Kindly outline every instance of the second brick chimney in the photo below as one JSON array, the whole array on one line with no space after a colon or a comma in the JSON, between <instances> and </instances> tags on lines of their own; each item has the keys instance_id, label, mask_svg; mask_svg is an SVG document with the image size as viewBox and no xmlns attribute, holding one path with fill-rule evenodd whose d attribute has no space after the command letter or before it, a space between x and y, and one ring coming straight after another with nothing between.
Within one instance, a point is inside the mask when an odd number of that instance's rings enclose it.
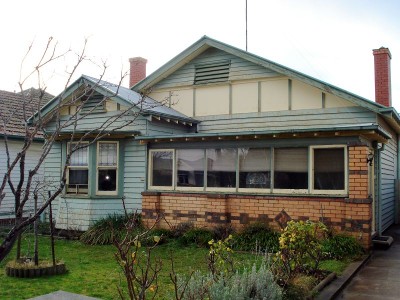
<instances>
[{"instance_id":1,"label":"second brick chimney","mask_svg":"<svg viewBox=\"0 0 400 300\"><path fill-rule=\"evenodd\" d=\"M391 72L390 68L391 54L388 48L382 47L381 48L373 50L374 59L375 75L375 101L378 103L388 107L392 106L391 93Z\"/></svg>"},{"instance_id":2,"label":"second brick chimney","mask_svg":"<svg viewBox=\"0 0 400 300\"><path fill-rule=\"evenodd\" d=\"M146 77L146 66L147 60L141 57L135 57L129 59L130 65L130 76L129 87L131 87Z\"/></svg>"}]
</instances>

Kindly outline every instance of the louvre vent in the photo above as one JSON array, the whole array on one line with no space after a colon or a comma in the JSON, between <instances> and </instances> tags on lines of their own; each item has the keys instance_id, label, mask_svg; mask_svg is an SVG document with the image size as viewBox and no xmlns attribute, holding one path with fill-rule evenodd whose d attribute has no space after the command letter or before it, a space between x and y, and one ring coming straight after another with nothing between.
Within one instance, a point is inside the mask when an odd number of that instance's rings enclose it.
<instances>
[{"instance_id":1,"label":"louvre vent","mask_svg":"<svg viewBox=\"0 0 400 300\"><path fill-rule=\"evenodd\" d=\"M224 61L222 61L205 64L201 64L195 65L195 77L194 84L203 84L227 81L229 77L230 63L229 59Z\"/></svg>"}]
</instances>

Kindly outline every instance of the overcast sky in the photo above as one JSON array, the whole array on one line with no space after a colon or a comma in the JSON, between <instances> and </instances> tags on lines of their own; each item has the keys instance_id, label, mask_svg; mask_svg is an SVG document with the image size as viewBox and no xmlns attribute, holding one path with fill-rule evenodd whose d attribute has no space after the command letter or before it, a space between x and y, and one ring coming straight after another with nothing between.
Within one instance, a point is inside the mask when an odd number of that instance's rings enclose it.
<instances>
[{"instance_id":1,"label":"overcast sky","mask_svg":"<svg viewBox=\"0 0 400 300\"><path fill-rule=\"evenodd\" d=\"M77 53L82 49L83 41L88 37L87 56L98 65L104 60L109 67L104 79L118 83L122 71L128 71L128 57L140 56L148 59L147 69L149 74L205 35L245 50L245 0L203 0L199 1L177 0L84 1L80 0L14 0L2 2L0 24L1 31L0 80L0 90L17 91L21 61L30 43L34 42L31 55L24 65L24 75L33 67L33 61L38 60L47 40L51 35L57 41L60 53L70 48ZM248 0L248 51L327 82L374 101L373 49L383 46L388 47L392 54L392 93L393 105L400 111L400 0L327 0L323 1L299 0ZM65 83L65 71L72 69L74 56L70 55L45 68L44 77L49 92L56 94L60 93ZM91 62L85 62L78 71L75 78L82 74L99 77L102 69ZM30 81L24 87L37 87L37 81Z\"/></svg>"}]
</instances>

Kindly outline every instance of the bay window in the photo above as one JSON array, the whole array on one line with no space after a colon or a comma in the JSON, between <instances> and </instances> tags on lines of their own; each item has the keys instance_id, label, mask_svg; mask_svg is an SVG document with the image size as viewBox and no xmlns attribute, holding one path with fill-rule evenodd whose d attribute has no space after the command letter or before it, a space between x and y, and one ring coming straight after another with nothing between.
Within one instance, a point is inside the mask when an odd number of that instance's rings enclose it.
<instances>
[{"instance_id":1,"label":"bay window","mask_svg":"<svg viewBox=\"0 0 400 300\"><path fill-rule=\"evenodd\" d=\"M234 148L182 149L149 149L149 162L148 185L150 189L207 191L264 193L317 194L331 194L343 195L347 193L348 172L347 163L347 147L343 145L335 145L331 146L286 147Z\"/></svg>"},{"instance_id":2,"label":"bay window","mask_svg":"<svg viewBox=\"0 0 400 300\"><path fill-rule=\"evenodd\" d=\"M88 194L88 147L83 143L68 143L67 146L68 153L71 153L70 162L69 166L67 168L67 173L66 194ZM77 150L73 151L77 146Z\"/></svg>"},{"instance_id":3,"label":"bay window","mask_svg":"<svg viewBox=\"0 0 400 300\"><path fill-rule=\"evenodd\" d=\"M97 142L97 195L117 195L118 179L118 142L105 141Z\"/></svg>"}]
</instances>

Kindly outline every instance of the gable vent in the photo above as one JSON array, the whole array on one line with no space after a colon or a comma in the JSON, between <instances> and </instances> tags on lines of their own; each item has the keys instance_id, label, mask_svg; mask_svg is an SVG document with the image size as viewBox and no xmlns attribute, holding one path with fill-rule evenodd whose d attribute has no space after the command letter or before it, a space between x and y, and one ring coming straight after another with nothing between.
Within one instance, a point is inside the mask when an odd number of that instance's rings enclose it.
<instances>
[{"instance_id":1,"label":"gable vent","mask_svg":"<svg viewBox=\"0 0 400 300\"><path fill-rule=\"evenodd\" d=\"M226 60L222 61L204 64L199 64L195 65L195 77L194 84L204 84L211 83L228 81L229 76L230 64L230 60Z\"/></svg>"}]
</instances>

